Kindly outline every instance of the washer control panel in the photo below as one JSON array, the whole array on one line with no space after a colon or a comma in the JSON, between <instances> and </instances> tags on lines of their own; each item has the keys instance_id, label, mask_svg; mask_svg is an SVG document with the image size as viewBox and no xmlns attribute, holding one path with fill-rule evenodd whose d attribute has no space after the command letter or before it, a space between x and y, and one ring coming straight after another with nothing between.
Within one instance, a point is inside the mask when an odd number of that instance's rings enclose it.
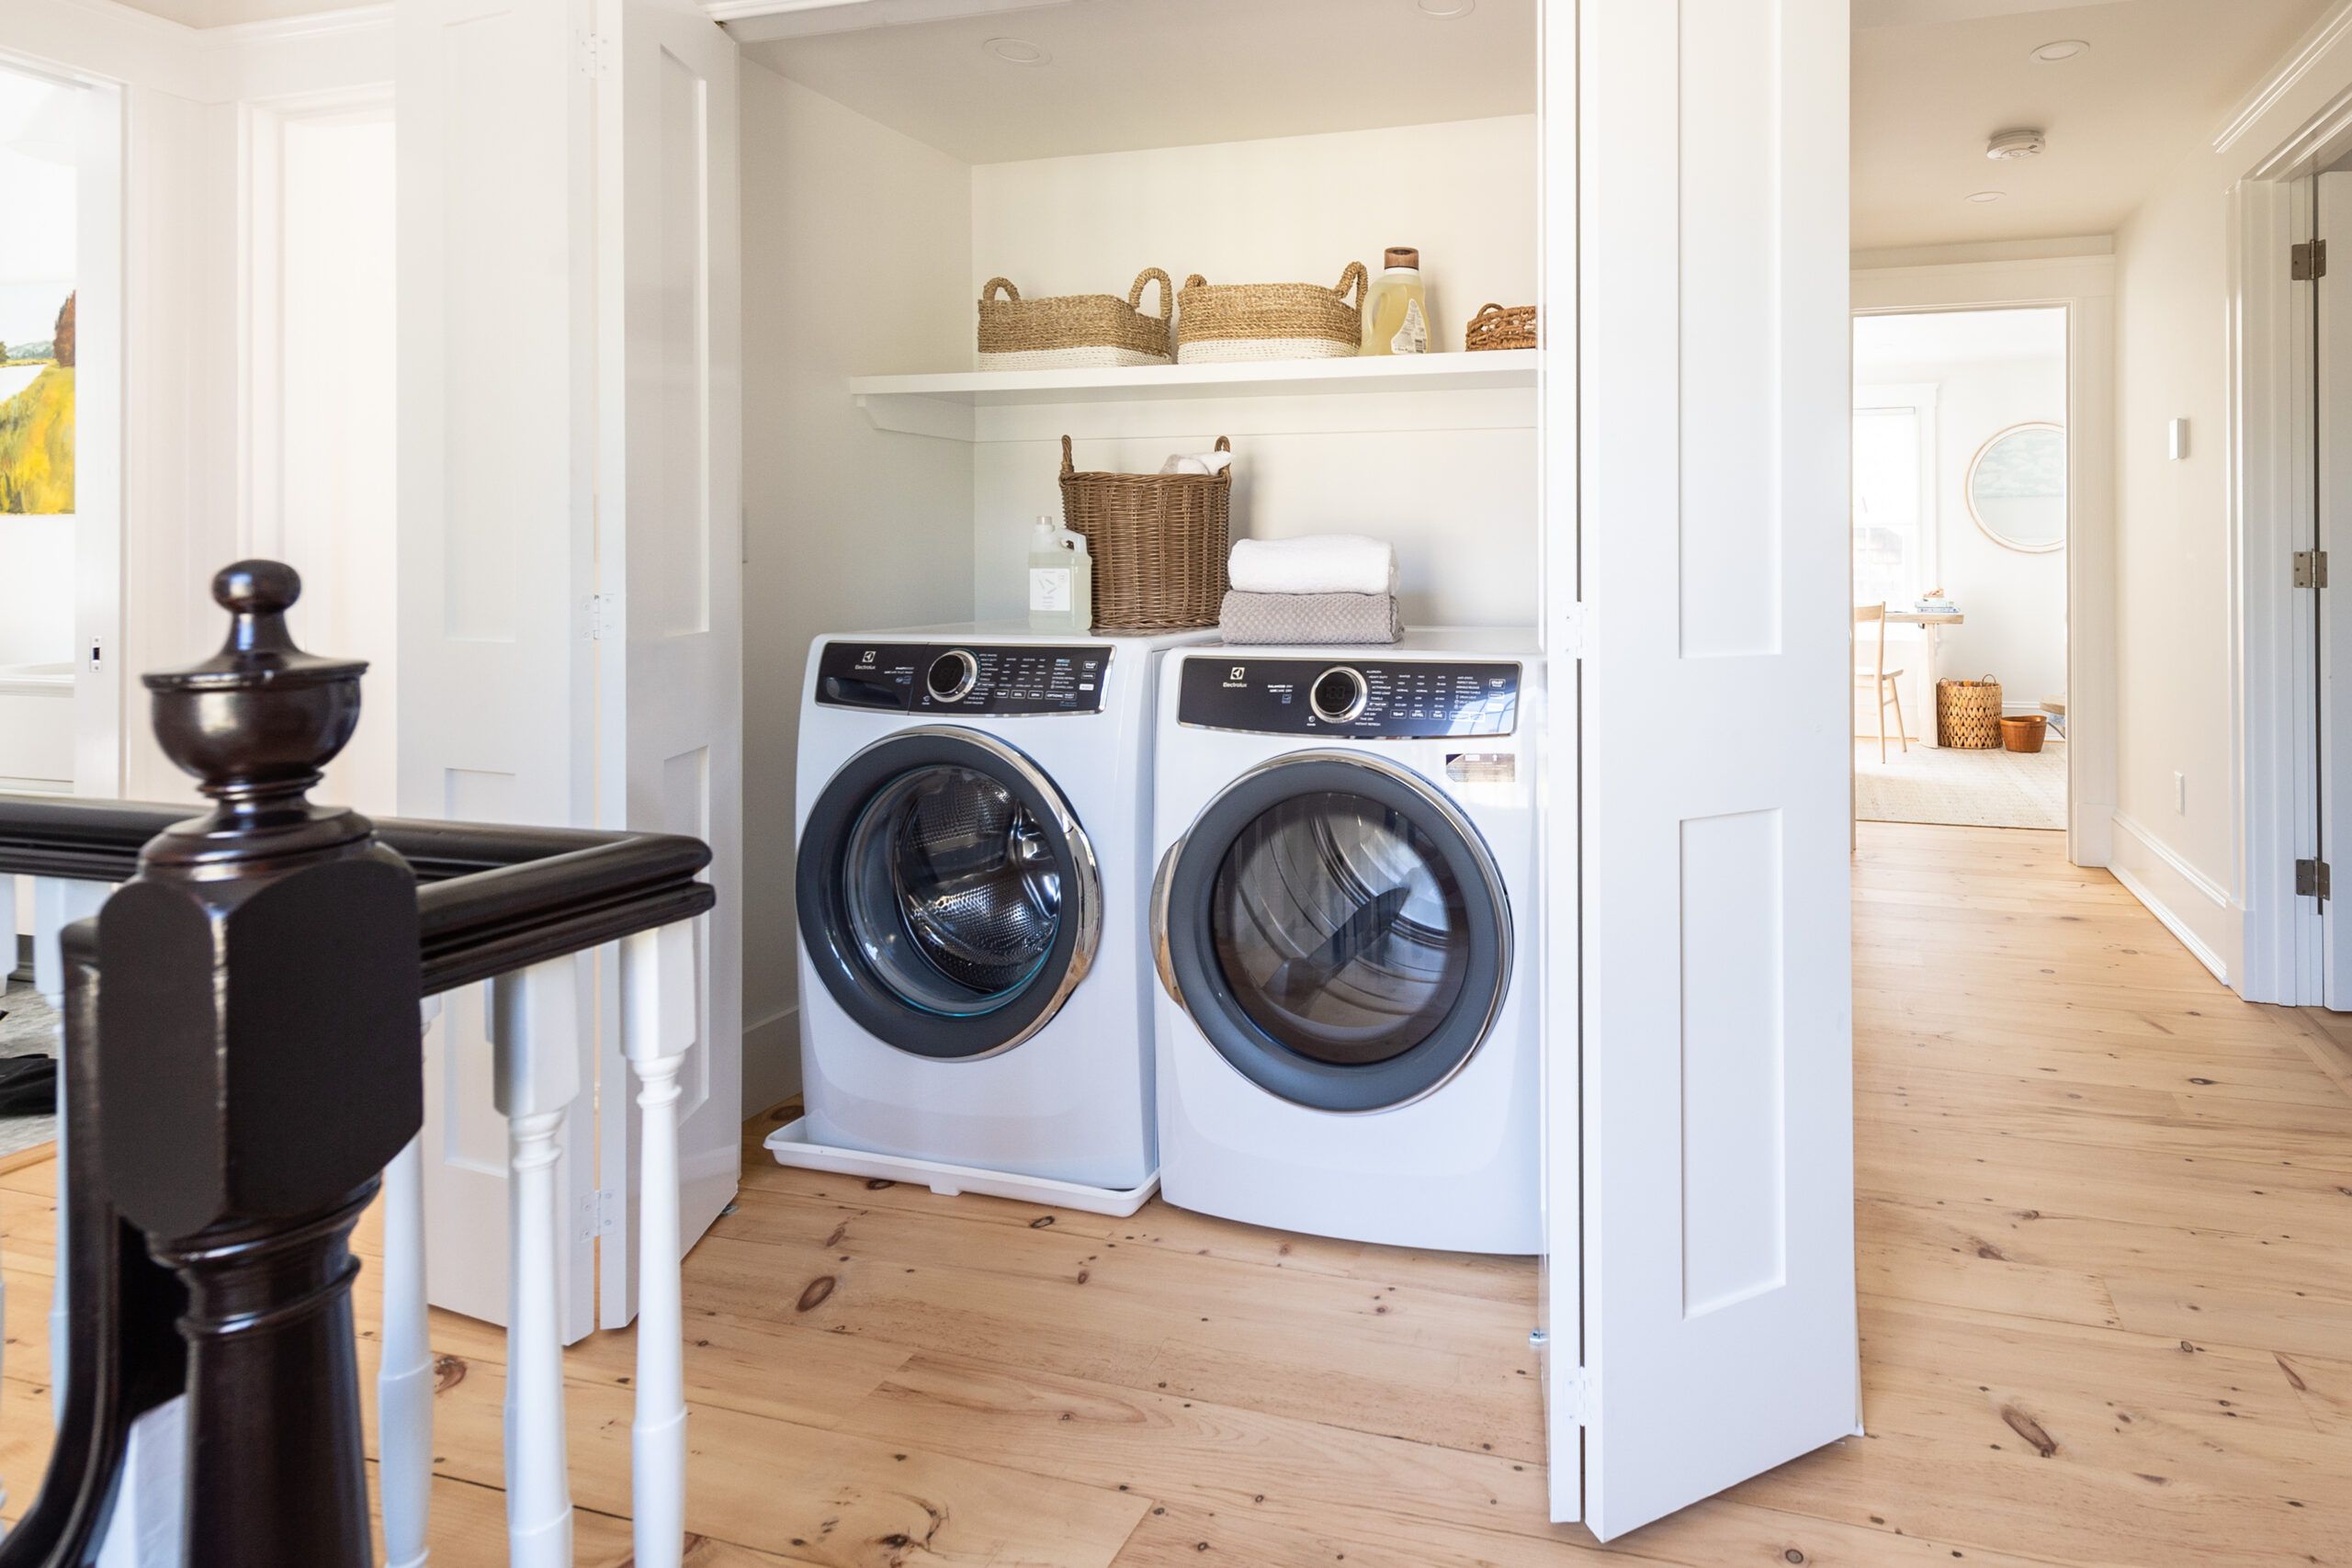
<instances>
[{"instance_id":1,"label":"washer control panel","mask_svg":"<svg viewBox=\"0 0 2352 1568\"><path fill-rule=\"evenodd\" d=\"M1419 739L1510 735L1515 731L1522 667L1516 661L1252 659L1239 649L1182 660L1177 714L1179 723L1198 728L1283 735L1334 735L1370 739Z\"/></svg>"},{"instance_id":2,"label":"washer control panel","mask_svg":"<svg viewBox=\"0 0 2352 1568\"><path fill-rule=\"evenodd\" d=\"M816 700L821 705L893 712L1012 716L1100 712L1113 649L1102 645L1058 644L1043 645L893 643L832 640L820 652Z\"/></svg>"}]
</instances>

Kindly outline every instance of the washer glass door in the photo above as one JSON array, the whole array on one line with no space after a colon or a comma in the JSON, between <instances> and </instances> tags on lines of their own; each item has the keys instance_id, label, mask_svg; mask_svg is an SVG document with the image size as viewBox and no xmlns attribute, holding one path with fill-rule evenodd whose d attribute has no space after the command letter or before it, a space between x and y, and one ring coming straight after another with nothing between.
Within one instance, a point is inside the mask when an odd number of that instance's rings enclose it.
<instances>
[{"instance_id":1,"label":"washer glass door","mask_svg":"<svg viewBox=\"0 0 2352 1568\"><path fill-rule=\"evenodd\" d=\"M1433 1092L1465 1065L1492 1027L1510 982L1512 921L1499 874L1479 834L1450 798L1411 772L1365 753L1305 752L1276 760L1237 781L1208 805L1165 860L1155 895L1155 934L1163 983L1227 1063L1261 1088L1301 1105L1343 1112L1389 1110Z\"/></svg>"},{"instance_id":2,"label":"washer glass door","mask_svg":"<svg viewBox=\"0 0 2352 1568\"><path fill-rule=\"evenodd\" d=\"M1234 839L1212 884L1210 916L1216 958L1238 1006L1267 1035L1303 1057L1342 1066L1366 1066L1397 1057L1429 1038L1458 1005L1468 969L1464 891L1428 836L1397 810L1359 794L1318 790L1289 797L1261 814Z\"/></svg>"},{"instance_id":3,"label":"washer glass door","mask_svg":"<svg viewBox=\"0 0 2352 1568\"><path fill-rule=\"evenodd\" d=\"M1064 914L1065 871L1043 825L1001 780L976 768L935 763L899 774L870 797L850 832L841 876L850 933L873 974L910 1008L950 1018L976 1017L1006 1006L1035 982L1053 952Z\"/></svg>"},{"instance_id":4,"label":"washer glass door","mask_svg":"<svg viewBox=\"0 0 2352 1568\"><path fill-rule=\"evenodd\" d=\"M1052 781L1019 750L981 732L930 727L900 732L863 750L842 765L811 808L802 831L797 891L804 946L829 993L869 1034L911 1054L944 1059L980 1057L1018 1044L1045 1025L1087 974L1099 942L1102 907L1098 871L1089 838Z\"/></svg>"}]
</instances>

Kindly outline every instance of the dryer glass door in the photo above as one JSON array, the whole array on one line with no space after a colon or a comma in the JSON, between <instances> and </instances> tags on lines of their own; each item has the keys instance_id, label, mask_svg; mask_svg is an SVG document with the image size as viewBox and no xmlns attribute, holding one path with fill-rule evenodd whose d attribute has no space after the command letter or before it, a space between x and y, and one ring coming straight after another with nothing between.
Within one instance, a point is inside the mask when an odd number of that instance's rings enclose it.
<instances>
[{"instance_id":1,"label":"dryer glass door","mask_svg":"<svg viewBox=\"0 0 2352 1568\"><path fill-rule=\"evenodd\" d=\"M1087 971L1099 937L1101 898L1092 851L1070 809L1048 779L1018 751L978 732L927 728L902 733L858 753L831 781L804 828L798 890L805 942L830 991L870 1033L917 1055L945 1058L987 1055L1017 1043L1043 1027Z\"/></svg>"},{"instance_id":2,"label":"dryer glass door","mask_svg":"<svg viewBox=\"0 0 2352 1568\"><path fill-rule=\"evenodd\" d=\"M1212 1044L1244 1077L1295 1103L1344 1112L1388 1110L1434 1092L1469 1060L1490 1029L1510 981L1510 915L1498 872L1475 829L1449 799L1414 773L1365 754L1313 752L1283 759L1245 776L1211 802L1168 858L1154 911L1165 980Z\"/></svg>"}]
</instances>

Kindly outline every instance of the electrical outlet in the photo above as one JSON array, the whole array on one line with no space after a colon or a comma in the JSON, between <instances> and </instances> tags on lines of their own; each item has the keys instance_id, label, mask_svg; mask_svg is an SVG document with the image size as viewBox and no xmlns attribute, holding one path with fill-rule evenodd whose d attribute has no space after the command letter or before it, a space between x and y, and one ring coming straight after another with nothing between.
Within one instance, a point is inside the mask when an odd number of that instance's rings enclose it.
<instances>
[{"instance_id":1,"label":"electrical outlet","mask_svg":"<svg viewBox=\"0 0 2352 1568\"><path fill-rule=\"evenodd\" d=\"M2186 800L2185 775L2177 770L2173 774L2176 813L2185 815Z\"/></svg>"}]
</instances>

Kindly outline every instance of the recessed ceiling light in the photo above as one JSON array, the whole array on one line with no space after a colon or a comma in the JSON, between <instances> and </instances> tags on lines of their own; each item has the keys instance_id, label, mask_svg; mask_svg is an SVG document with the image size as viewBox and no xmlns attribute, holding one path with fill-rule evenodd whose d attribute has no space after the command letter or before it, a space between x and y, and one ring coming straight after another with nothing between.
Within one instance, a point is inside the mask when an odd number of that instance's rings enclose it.
<instances>
[{"instance_id":1,"label":"recessed ceiling light","mask_svg":"<svg viewBox=\"0 0 2352 1568\"><path fill-rule=\"evenodd\" d=\"M2001 161L2027 158L2040 154L2045 148L2044 135L2040 130L2014 129L1996 132L1987 142L1985 154L1988 159Z\"/></svg>"},{"instance_id":2,"label":"recessed ceiling light","mask_svg":"<svg viewBox=\"0 0 2352 1568\"><path fill-rule=\"evenodd\" d=\"M1984 190L1969 194L1965 199L1972 203L1984 204L1996 202L2005 198L2006 192L1992 190Z\"/></svg>"},{"instance_id":3,"label":"recessed ceiling light","mask_svg":"<svg viewBox=\"0 0 2352 1568\"><path fill-rule=\"evenodd\" d=\"M1476 0L1415 0L1417 8L1427 17L1442 19L1458 17L1472 13L1476 7Z\"/></svg>"},{"instance_id":4,"label":"recessed ceiling light","mask_svg":"<svg viewBox=\"0 0 2352 1568\"><path fill-rule=\"evenodd\" d=\"M2075 39L2054 40L2040 45L2030 51L2030 58L2036 62L2052 63L2072 60L2088 51L2090 46L2086 40Z\"/></svg>"},{"instance_id":5,"label":"recessed ceiling light","mask_svg":"<svg viewBox=\"0 0 2352 1568\"><path fill-rule=\"evenodd\" d=\"M1040 65L1050 62L1052 57L1046 50L1026 40L1009 37L987 39L983 46L986 51L1006 62L1023 65Z\"/></svg>"}]
</instances>

